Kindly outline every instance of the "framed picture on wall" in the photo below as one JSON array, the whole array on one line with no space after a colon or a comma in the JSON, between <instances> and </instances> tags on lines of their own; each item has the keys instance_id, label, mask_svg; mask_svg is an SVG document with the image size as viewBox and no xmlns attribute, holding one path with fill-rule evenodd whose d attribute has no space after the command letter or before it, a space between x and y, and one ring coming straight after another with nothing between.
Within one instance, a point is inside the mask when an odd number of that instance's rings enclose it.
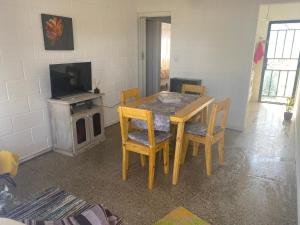
<instances>
[{"instance_id":1,"label":"framed picture on wall","mask_svg":"<svg viewBox=\"0 0 300 225\"><path fill-rule=\"evenodd\" d=\"M72 18L65 17L45 14L41 14L42 24L43 33L45 50L74 50L73 32L72 19Z\"/></svg>"}]
</instances>

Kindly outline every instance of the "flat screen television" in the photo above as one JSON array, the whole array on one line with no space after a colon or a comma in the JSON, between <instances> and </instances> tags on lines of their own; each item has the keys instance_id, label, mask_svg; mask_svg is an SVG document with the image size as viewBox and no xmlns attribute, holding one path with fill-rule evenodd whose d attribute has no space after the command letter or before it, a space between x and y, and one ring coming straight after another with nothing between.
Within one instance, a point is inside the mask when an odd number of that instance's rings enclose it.
<instances>
[{"instance_id":1,"label":"flat screen television","mask_svg":"<svg viewBox=\"0 0 300 225\"><path fill-rule=\"evenodd\" d=\"M65 96L77 94L90 91L92 88L91 64L92 62L79 62L81 63L58 64L49 64L50 74L51 88L52 98L59 98Z\"/></svg>"}]
</instances>

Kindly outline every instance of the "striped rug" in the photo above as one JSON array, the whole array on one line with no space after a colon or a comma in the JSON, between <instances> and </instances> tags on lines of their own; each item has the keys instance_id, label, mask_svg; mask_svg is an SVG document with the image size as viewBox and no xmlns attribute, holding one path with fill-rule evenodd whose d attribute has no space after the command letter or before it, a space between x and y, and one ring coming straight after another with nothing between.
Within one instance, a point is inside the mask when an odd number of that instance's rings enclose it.
<instances>
[{"instance_id":1,"label":"striped rug","mask_svg":"<svg viewBox=\"0 0 300 225\"><path fill-rule=\"evenodd\" d=\"M4 217L20 221L28 220L45 221L57 221L69 217L81 214L83 212L95 206L68 193L61 189L56 187L53 187L46 190L42 193L36 198L30 201L24 203L9 211ZM104 212L107 216L109 221L113 220L116 222L112 224L121 224L121 219L118 217L113 215L111 212L100 205L104 210Z\"/></svg>"}]
</instances>

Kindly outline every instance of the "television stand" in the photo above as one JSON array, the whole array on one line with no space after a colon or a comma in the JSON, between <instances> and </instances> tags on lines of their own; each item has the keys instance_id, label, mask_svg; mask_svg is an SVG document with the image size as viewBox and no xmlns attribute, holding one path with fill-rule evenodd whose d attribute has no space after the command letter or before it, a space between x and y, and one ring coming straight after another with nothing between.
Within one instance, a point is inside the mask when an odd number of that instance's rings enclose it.
<instances>
[{"instance_id":1,"label":"television stand","mask_svg":"<svg viewBox=\"0 0 300 225\"><path fill-rule=\"evenodd\" d=\"M74 156L85 150L89 149L100 142L105 140L103 102L102 100L103 94L84 93L63 97L59 99L48 99L52 132L53 146L53 150L70 156Z\"/></svg>"}]
</instances>

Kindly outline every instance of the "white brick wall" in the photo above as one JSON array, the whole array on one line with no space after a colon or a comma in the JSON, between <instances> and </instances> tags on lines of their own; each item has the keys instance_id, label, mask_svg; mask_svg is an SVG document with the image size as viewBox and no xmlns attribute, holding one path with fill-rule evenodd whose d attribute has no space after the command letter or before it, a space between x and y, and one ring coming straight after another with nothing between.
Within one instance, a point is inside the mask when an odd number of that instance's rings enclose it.
<instances>
[{"instance_id":1,"label":"white brick wall","mask_svg":"<svg viewBox=\"0 0 300 225\"><path fill-rule=\"evenodd\" d=\"M20 98L18 99L14 99L5 101L0 103L0 118L7 117L11 117L20 114L25 113L29 113L29 109L28 100L27 98Z\"/></svg>"},{"instance_id":2,"label":"white brick wall","mask_svg":"<svg viewBox=\"0 0 300 225\"><path fill-rule=\"evenodd\" d=\"M1 126L0 127L0 136L8 135L8 134L12 133L12 123L11 119L7 118L9 119L1 119L0 122Z\"/></svg>"},{"instance_id":3,"label":"white brick wall","mask_svg":"<svg viewBox=\"0 0 300 225\"><path fill-rule=\"evenodd\" d=\"M39 80L37 79L32 79L28 80L23 80L13 81L7 82L7 85L8 95L11 99L16 98L18 98L24 96L38 95L40 93Z\"/></svg>"},{"instance_id":4,"label":"white brick wall","mask_svg":"<svg viewBox=\"0 0 300 225\"><path fill-rule=\"evenodd\" d=\"M34 112L29 112L29 113L14 117L13 116L12 122L13 120L13 130L16 132L23 130L32 128L39 125L43 123L43 111L38 111Z\"/></svg>"},{"instance_id":5,"label":"white brick wall","mask_svg":"<svg viewBox=\"0 0 300 225\"><path fill-rule=\"evenodd\" d=\"M48 1L26 0L0 0L0 30L5 31L0 33L0 149L8 149L18 154L23 158L29 157L43 150L50 148L52 144L48 111L47 106L47 100L51 95L49 75L49 63L62 63L78 61L92 61L93 85L100 79L100 89L106 92L105 103L109 107L105 109L105 125L111 124L119 120L115 108L109 108L118 103L120 89L136 86L136 20L136 13L132 0L56 0ZM70 17L73 19L74 41L75 51L45 51L44 47L41 24L41 13L46 13Z\"/></svg>"},{"instance_id":6,"label":"white brick wall","mask_svg":"<svg viewBox=\"0 0 300 225\"><path fill-rule=\"evenodd\" d=\"M0 102L3 101L4 101L8 99L7 92L6 83L2 81L2 83L0 80Z\"/></svg>"},{"instance_id":7,"label":"white brick wall","mask_svg":"<svg viewBox=\"0 0 300 225\"><path fill-rule=\"evenodd\" d=\"M0 75L1 73L0 80L10 81L13 80L22 80L24 77L22 65L22 62L20 61L7 60L3 60L3 62L0 66ZM1 52L3 56L3 54L5 53Z\"/></svg>"},{"instance_id":8,"label":"white brick wall","mask_svg":"<svg viewBox=\"0 0 300 225\"><path fill-rule=\"evenodd\" d=\"M47 107L47 98L41 95L36 95L38 96L29 96L29 107L31 111L40 110Z\"/></svg>"}]
</instances>

